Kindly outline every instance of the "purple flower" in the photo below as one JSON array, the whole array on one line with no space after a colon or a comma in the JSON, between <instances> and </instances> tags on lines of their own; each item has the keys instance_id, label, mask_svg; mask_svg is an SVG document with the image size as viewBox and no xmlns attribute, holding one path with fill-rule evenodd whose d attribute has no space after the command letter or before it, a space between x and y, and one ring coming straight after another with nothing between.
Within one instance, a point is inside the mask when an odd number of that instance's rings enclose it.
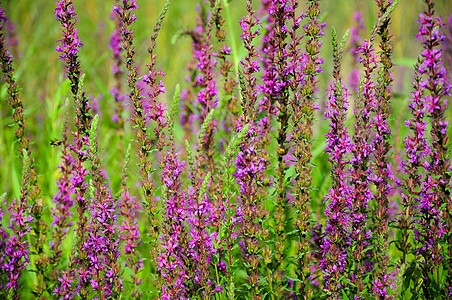
<instances>
[{"instance_id":1,"label":"purple flower","mask_svg":"<svg viewBox=\"0 0 452 300\"><path fill-rule=\"evenodd\" d=\"M62 40L59 40L60 44L56 47L56 51L62 53L59 57L59 59L65 59L68 63L68 70L71 68L70 63L72 63L76 60L77 54L83 46L79 37L78 36L78 29L74 27L78 20L77 15L76 17L74 6L71 0L62 0L56 3L57 7L54 13L56 15L56 19L62 24L62 32L63 36Z\"/></svg>"},{"instance_id":2,"label":"purple flower","mask_svg":"<svg viewBox=\"0 0 452 300\"><path fill-rule=\"evenodd\" d=\"M24 197L19 200L14 199L7 211L11 216L8 227L7 228L11 230L9 237L4 233L1 235L8 239L4 240L0 270L6 274L7 289L12 289L11 294L14 299L19 299L19 288L21 273L29 263L30 245L28 241L27 236L31 228L29 224L34 220L30 214Z\"/></svg>"},{"instance_id":3,"label":"purple flower","mask_svg":"<svg viewBox=\"0 0 452 300\"><path fill-rule=\"evenodd\" d=\"M330 155L329 160L332 165L331 169L333 182L333 187L325 197L324 201L327 206L325 213L326 217L325 236L321 247L321 251L320 267L323 271L325 283L325 289L330 292L337 298L340 294L340 290L344 287L342 277L348 264L347 256L347 252L352 243L350 238L351 234L351 224L350 215L353 200L351 199L352 188L347 177L346 167L349 163L348 158L352 145L345 123L348 104L347 100L348 92L342 84L340 77L340 65L334 65L338 72L330 86L330 94L325 115L330 121L330 128L327 135L327 139L326 152Z\"/></svg>"}]
</instances>

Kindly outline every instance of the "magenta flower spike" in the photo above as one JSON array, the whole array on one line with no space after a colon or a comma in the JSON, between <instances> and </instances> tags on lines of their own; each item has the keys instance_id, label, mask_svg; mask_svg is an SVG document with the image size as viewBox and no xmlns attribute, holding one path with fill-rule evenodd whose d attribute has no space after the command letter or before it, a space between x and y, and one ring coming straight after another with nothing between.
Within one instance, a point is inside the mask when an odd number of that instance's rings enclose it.
<instances>
[{"instance_id":1,"label":"magenta flower spike","mask_svg":"<svg viewBox=\"0 0 452 300\"><path fill-rule=\"evenodd\" d=\"M361 80L355 112L356 117L355 132L353 138L351 152L352 152L350 174L350 184L352 185L351 198L353 199L351 217L351 237L354 250L351 254L356 268L351 280L357 286L357 295L354 299L362 299L362 294L366 288L363 282L363 278L368 271L367 254L364 250L371 244L371 233L367 230L368 214L369 208L368 203L374 197L369 187L370 169L370 158L374 150L370 140L372 115L371 114L376 104L376 88L374 80L374 72L378 65L376 53L371 40L365 40L359 48L358 52L360 53L359 61L364 66L364 74Z\"/></svg>"},{"instance_id":2,"label":"magenta flower spike","mask_svg":"<svg viewBox=\"0 0 452 300\"><path fill-rule=\"evenodd\" d=\"M58 22L60 21L62 38L55 50L60 53L59 59L65 61L66 72L71 84L71 89L74 99L76 109L75 120L76 130L73 134L73 139L69 147L73 154L73 161L71 177L71 187L75 192L75 199L78 217L76 253L71 254L69 270L61 275L67 277L66 284L55 287L54 294L63 298L72 296L75 290L83 297L88 297L89 293L89 279L91 275L88 264L86 248L88 220L86 213L87 213L90 205L88 197L86 193L89 185L86 181L89 171L86 166L86 162L89 158L89 141L88 136L92 118L90 113L91 107L89 101L84 92L84 80L81 74L80 65L78 54L83 45L78 35L78 29L75 27L78 20L72 0L62 0L56 2L56 8L54 13ZM68 282L72 282L76 286L72 288L68 287Z\"/></svg>"},{"instance_id":3,"label":"magenta flower spike","mask_svg":"<svg viewBox=\"0 0 452 300\"><path fill-rule=\"evenodd\" d=\"M377 92L373 118L371 122L375 136L373 142L375 161L371 163L372 173L370 180L372 180L375 186L374 199L376 203L376 208L373 214L375 229L374 234L376 250L375 249L376 264L375 269L376 271L374 287L372 289L374 297L381 299L389 299L390 284L388 271L389 259L388 251L389 247L389 196L392 189L392 183L394 176L390 161L391 147L390 143L391 129L389 125L390 113L390 102L392 98L392 86L393 76L392 69L393 65L391 60L392 54L391 35L389 29L390 18L389 17L381 23L378 33L381 37L379 58L380 70L376 88ZM380 0L376 0L379 10L379 16L380 18L390 10L392 1Z\"/></svg>"},{"instance_id":4,"label":"magenta flower spike","mask_svg":"<svg viewBox=\"0 0 452 300\"><path fill-rule=\"evenodd\" d=\"M332 181L332 187L326 196L324 201L327 206L325 213L327 219L324 231L325 236L321 244L321 250L320 267L322 270L325 283L324 289L335 299L339 299L341 295L341 290L347 285L344 274L347 270L349 262L347 258L347 252L352 243L350 236L351 234L351 209L353 201L351 197L352 190L349 182L347 168L352 145L348 130L345 125L348 103L349 94L342 81L341 72L341 61L345 43L346 35L339 46L335 31L333 31L333 80L330 85L329 94L325 116L330 120L330 126L327 136L327 143L325 151L329 156L329 160L331 164Z\"/></svg>"},{"instance_id":5,"label":"magenta flower spike","mask_svg":"<svg viewBox=\"0 0 452 300\"><path fill-rule=\"evenodd\" d=\"M447 143L448 143L447 129L448 123L445 119L445 113L447 106L447 98L450 94L451 87L446 74L446 69L443 65L441 43L445 38L442 31L443 25L441 17L435 17L434 1L425 0L427 7L419 17L420 28L417 37L422 42L422 50L419 57L419 63L416 70L420 78L417 91L419 91L423 113L428 116L431 123L431 132L432 143L425 148L431 148L424 154L429 154L428 161L425 156L420 158L425 171L421 176L420 191L416 202L418 226L414 227L414 236L419 245L416 249L425 279L422 288L425 297L430 297L432 290L430 282L435 279L432 273L436 273L442 263L443 258L441 242L445 238L449 243L452 241L450 233L451 211L448 209L452 207L449 186L451 177ZM452 285L452 272L449 267L446 284ZM448 246L448 263L451 262L451 250ZM426 130L424 125L421 131Z\"/></svg>"}]
</instances>

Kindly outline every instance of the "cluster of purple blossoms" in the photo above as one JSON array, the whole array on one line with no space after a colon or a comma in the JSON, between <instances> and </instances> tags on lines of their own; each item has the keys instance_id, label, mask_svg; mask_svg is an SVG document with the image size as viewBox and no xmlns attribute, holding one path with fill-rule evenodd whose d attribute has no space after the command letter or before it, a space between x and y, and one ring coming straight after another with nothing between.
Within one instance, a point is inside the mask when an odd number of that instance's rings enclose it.
<instances>
[{"instance_id":1,"label":"cluster of purple blossoms","mask_svg":"<svg viewBox=\"0 0 452 300\"><path fill-rule=\"evenodd\" d=\"M447 103L446 96L450 94L450 86L447 78L446 71L441 59L442 51L440 44L445 38L442 32L443 25L440 18L434 18L434 4L430 1L426 1L427 7L424 14L420 14L420 28L417 37L423 43L423 49L420 55L417 72L420 78L419 87L422 92L419 99L422 104L423 113L430 117L432 127L431 131L432 139L431 149L429 150L430 160L423 159L423 166L426 171L423 175L422 181L420 185L421 189L417 198L418 220L419 227L414 229L415 238L420 244L417 251L425 260L424 269L433 267L430 262L436 267L442 262L441 248L439 242L446 233L446 220L448 213L441 212L441 205L450 203L448 187L450 179L450 163L447 157L447 142L448 138L446 133L448 122L443 118Z\"/></svg>"},{"instance_id":2,"label":"cluster of purple blossoms","mask_svg":"<svg viewBox=\"0 0 452 300\"><path fill-rule=\"evenodd\" d=\"M357 294L359 298L364 289L363 281L363 275L367 272L366 255L364 251L369 245L371 234L366 228L369 201L374 197L369 188L369 180L370 172L369 163L371 155L374 150L370 142L371 124L371 115L376 103L376 87L373 79L374 75L374 71L377 67L377 57L371 41L365 40L359 48L360 57L359 58L360 63L364 66L364 75L361 81L358 93L358 102L355 111L356 116L355 132L351 149L352 155L350 173L350 182L352 186L351 198L354 199L351 216L351 234L354 250L351 255L356 263L356 272L352 278L358 289Z\"/></svg>"},{"instance_id":3,"label":"cluster of purple blossoms","mask_svg":"<svg viewBox=\"0 0 452 300\"><path fill-rule=\"evenodd\" d=\"M8 228L12 232L6 241L5 239L4 250L5 255L2 259L2 263L0 269L7 274L6 290L12 290L13 299L19 299L19 292L18 290L21 273L29 263L30 245L27 236L31 228L29 224L33 221L32 217L28 213L29 209L25 199L15 199L7 210L10 215Z\"/></svg>"},{"instance_id":4,"label":"cluster of purple blossoms","mask_svg":"<svg viewBox=\"0 0 452 300\"><path fill-rule=\"evenodd\" d=\"M180 189L181 182L179 178L183 171L185 165L180 160L179 155L172 151L167 153L162 162L162 183L166 186L165 191L166 195L162 195L162 198L166 198L166 207L164 214L166 221L162 229L161 242L161 248L157 257L158 265L158 269L164 279L161 298L166 299L178 298L183 299L188 298L187 284L185 282L189 268L186 264L188 261L187 235L185 223L187 218L186 205L186 195L181 194Z\"/></svg>"},{"instance_id":5,"label":"cluster of purple blossoms","mask_svg":"<svg viewBox=\"0 0 452 300\"><path fill-rule=\"evenodd\" d=\"M187 203L189 208L188 211L187 222L190 226L189 231L188 252L191 259L197 267L191 275L193 279L197 290L204 290L203 294L207 297L212 297L211 295L222 291L223 287L217 283L218 279L212 268L219 257L219 246L218 233L214 230L216 222L218 218L216 208L212 200L208 197L207 189L211 186L212 182L209 175L204 180L203 186L198 190L189 188ZM219 271L226 271L220 266Z\"/></svg>"},{"instance_id":6,"label":"cluster of purple blossoms","mask_svg":"<svg viewBox=\"0 0 452 300\"><path fill-rule=\"evenodd\" d=\"M56 47L56 51L61 53L58 59L64 59L69 72L75 67L72 65L76 60L77 55L80 50L83 46L80 39L78 35L78 30L75 26L78 20L72 0L62 0L57 2L56 3L57 7L55 10L56 19L62 24L62 32L63 38L59 40L60 44Z\"/></svg>"},{"instance_id":7,"label":"cluster of purple blossoms","mask_svg":"<svg viewBox=\"0 0 452 300\"><path fill-rule=\"evenodd\" d=\"M323 271L325 283L325 289L331 293L337 299L342 288L341 278L346 270L347 263L347 251L352 243L350 238L351 234L351 228L350 211L352 208L351 188L348 181L346 170L351 147L351 140L344 122L345 122L348 104L347 100L348 94L340 79L336 79L336 81L331 83L329 91L330 91L329 100L327 104L326 117L331 120L330 127L327 138L326 152L330 155L329 160L332 165L332 175L333 185L324 200L327 205L325 212L327 219L325 227L325 237L322 242L321 249L322 255L319 266Z\"/></svg>"},{"instance_id":8,"label":"cluster of purple blossoms","mask_svg":"<svg viewBox=\"0 0 452 300\"><path fill-rule=\"evenodd\" d=\"M99 297L111 297L116 293L120 293L123 284L118 280L119 273L117 267L117 261L120 254L119 249L119 239L116 238L117 231L116 227L117 216L115 203L108 191L100 198L93 202L90 208L91 218L91 222L87 231L87 239L84 246L88 250L87 255L92 288L99 294Z\"/></svg>"},{"instance_id":9,"label":"cluster of purple blossoms","mask_svg":"<svg viewBox=\"0 0 452 300\"><path fill-rule=\"evenodd\" d=\"M208 38L197 55L199 61L198 66L200 73L196 78L196 82L195 87L199 87L200 89L197 95L197 100L201 106L200 123L203 123L204 119L207 117L208 113L218 105L218 89L216 85L216 81L214 77L213 71L218 62L215 59L213 55L213 47L210 43L210 33L208 33Z\"/></svg>"},{"instance_id":10,"label":"cluster of purple blossoms","mask_svg":"<svg viewBox=\"0 0 452 300\"><path fill-rule=\"evenodd\" d=\"M260 147L260 139L259 135L263 131L258 129L257 125L248 130L244 140L240 146L235 163L236 167L235 178L240 187L239 208L237 212L238 216L238 229L241 240L242 257L247 268L248 279L253 297L255 297L259 294L260 274L259 266L261 261L262 246L262 241L265 241L268 234L262 227L262 221L265 216L265 211L262 205L262 193L260 184L263 180L263 176L266 169L266 163L262 155Z\"/></svg>"}]
</instances>

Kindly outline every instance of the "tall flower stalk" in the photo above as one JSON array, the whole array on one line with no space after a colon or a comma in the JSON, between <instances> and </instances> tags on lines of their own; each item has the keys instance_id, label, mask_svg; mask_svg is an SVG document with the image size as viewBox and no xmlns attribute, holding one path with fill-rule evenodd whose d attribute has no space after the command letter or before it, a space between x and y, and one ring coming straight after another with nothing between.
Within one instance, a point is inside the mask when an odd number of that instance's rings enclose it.
<instances>
[{"instance_id":1,"label":"tall flower stalk","mask_svg":"<svg viewBox=\"0 0 452 300\"><path fill-rule=\"evenodd\" d=\"M344 273L348 271L348 267L347 252L351 244L350 235L350 210L352 202L351 195L351 190L347 176L347 168L351 146L351 140L345 125L348 103L347 99L348 93L342 81L341 72L341 61L348 32L344 37L339 46L335 30L333 28L333 80L330 86L329 100L327 104L326 116L330 121L330 127L327 137L328 140L326 148L331 163L332 183L332 187L324 199L327 205L325 213L327 218L327 222L325 228L325 235L321 252L322 256L320 264L325 282L325 289L333 299L338 299L341 295L341 291L347 285Z\"/></svg>"},{"instance_id":2,"label":"tall flower stalk","mask_svg":"<svg viewBox=\"0 0 452 300\"><path fill-rule=\"evenodd\" d=\"M106 180L101 165L97 143L97 137L98 115L95 115L91 125L89 137L89 159L91 166L90 173L92 177L91 185L92 187L91 194L92 202L90 207L91 219L88 230L88 237L85 245L92 275L91 285L94 291L96 291L100 299L111 297L115 298L119 296L123 287L119 277L121 272L120 265L118 259L120 254L119 247L119 241L117 233L117 204L106 185Z\"/></svg>"},{"instance_id":3,"label":"tall flower stalk","mask_svg":"<svg viewBox=\"0 0 452 300\"><path fill-rule=\"evenodd\" d=\"M15 131L15 136L19 144L18 152L21 156L24 152L28 152L29 168L29 190L27 193L27 199L23 200L29 203L31 210L31 215L34 221L31 225L32 229L30 232L32 239L31 243L32 251L35 257L34 262L34 266L37 273L38 281L34 289L37 297L41 297L45 291L46 285L44 277L44 271L47 266L47 259L44 250L44 246L46 238L46 231L48 226L43 222L42 217L43 204L40 196L41 190L38 184L38 175L34 159L31 154L30 140L26 135L26 121L24 115L24 108L20 93L19 85L15 78L15 70L13 66L13 57L6 47L6 43L4 30L5 25L9 24L5 16L5 12L0 6L0 58L1 66L7 86L8 103L12 109L12 119L17 127Z\"/></svg>"},{"instance_id":4,"label":"tall flower stalk","mask_svg":"<svg viewBox=\"0 0 452 300\"><path fill-rule=\"evenodd\" d=\"M445 97L449 94L450 87L444 66L441 59L442 53L441 42L444 38L441 19L435 17L434 2L430 0L425 0L427 7L422 15L420 13L420 29L417 38L421 40L423 47L420 56L420 62L418 68L419 75L422 79L418 86L423 90L422 101L424 105L425 113L429 116L431 123L431 132L432 141L429 161L424 160L424 167L427 173L421 185L419 201L417 207L419 211L418 220L419 226L414 230L415 238L420 244L417 253L423 259L420 261L424 278L422 289L425 297L430 298L437 293L430 282L436 281L439 285L440 275L440 266L442 262L442 247L440 242L445 235L447 241L451 241L450 234L446 234L450 229L451 213L446 208L450 207L451 200L449 187L450 181L450 166L447 143L448 142L447 129L448 122L445 120L444 113L446 109L447 101ZM447 281L450 287L452 281L451 272L449 268L447 277ZM448 256L450 261L451 247L448 247Z\"/></svg>"},{"instance_id":5,"label":"tall flower stalk","mask_svg":"<svg viewBox=\"0 0 452 300\"><path fill-rule=\"evenodd\" d=\"M74 139L69 147L74 155L71 183L75 193L75 198L77 206L78 224L76 233L77 239L74 251L71 256L69 272L64 273L60 280L62 284L55 289L54 293L64 297L71 295L74 291L72 287L73 278L75 278L78 292L82 298L89 298L89 281L90 273L85 245L87 237L88 217L86 216L90 202L87 193L88 185L86 178L89 171L86 166L86 161L88 160L89 132L92 117L90 113L90 103L84 92L84 83L81 74L79 58L78 53L83 45L78 35L78 30L75 26L78 20L72 0L61 0L56 3L55 15L57 20L61 25L62 38L56 48L57 52L61 53L59 58L65 62L66 73L70 81L71 87L71 91L73 95L75 104L75 121L76 131L73 133Z\"/></svg>"},{"instance_id":6,"label":"tall flower stalk","mask_svg":"<svg viewBox=\"0 0 452 300\"><path fill-rule=\"evenodd\" d=\"M138 155L139 159L141 182L144 195L144 204L150 221L149 232L151 243L151 256L153 261L158 254L158 242L160 231L159 210L158 205L154 196L154 184L152 178L152 163L149 159L154 144L150 139L147 126L148 124L147 115L141 94L141 89L137 83L139 76L138 69L136 65L136 61L135 48L133 44L134 38L134 33L131 28L132 24L136 21L136 16L134 11L139 8L135 0L117 0L114 10L118 15L122 23L121 32L126 57L124 61L128 74L127 81L130 89L129 96L133 106L133 111L132 122L136 127L137 138L139 145Z\"/></svg>"},{"instance_id":7,"label":"tall flower stalk","mask_svg":"<svg viewBox=\"0 0 452 300\"><path fill-rule=\"evenodd\" d=\"M391 147L389 139L391 135L391 130L389 126L390 110L390 103L392 96L391 84L393 80L392 71L392 54L391 35L389 29L390 18L388 16L376 31L381 38L379 59L380 67L376 90L376 95L375 113L372 122L376 135L374 141L375 161L372 167L373 174L371 179L375 185L374 199L376 203L376 208L374 214L374 229L376 245L376 272L375 279L372 290L375 298L382 299L388 299L389 276L388 271L389 258L388 254L389 244L388 238L389 226L389 194L392 188L391 182L394 178L390 162L390 153ZM378 16L382 17L391 6L391 1L381 0L375 0L380 11Z\"/></svg>"},{"instance_id":8,"label":"tall flower stalk","mask_svg":"<svg viewBox=\"0 0 452 300\"><path fill-rule=\"evenodd\" d=\"M304 298L311 297L312 293L309 278L310 274L309 235L311 224L311 214L310 207L312 184L311 166L314 115L316 90L318 82L318 74L322 72L321 66L324 60L320 57L320 50L322 45L323 27L320 18L320 1L312 0L309 4L306 14L307 23L303 27L306 40L304 54L297 53L298 39L296 32L302 17L292 17L294 24L290 36L292 41L289 47L292 57L293 78L290 82L290 87L294 94L292 103L293 113L292 119L294 128L293 137L295 148L294 155L296 159L295 169L297 174L295 185L295 197L294 201L296 213L296 220L293 224L297 230L298 239L296 243L297 253L297 275L301 282L299 292ZM298 1L292 1L294 12ZM298 84L302 81L301 86Z\"/></svg>"},{"instance_id":9,"label":"tall flower stalk","mask_svg":"<svg viewBox=\"0 0 452 300\"><path fill-rule=\"evenodd\" d=\"M357 292L357 299L362 299L366 289L363 279L366 273L365 264L366 255L365 251L371 238L367 229L368 202L372 199L372 194L369 188L369 183L368 179L370 174L369 163L373 148L370 142L371 122L371 113L375 104L375 85L373 79L374 75L374 71L377 67L377 58L371 41L365 40L359 50L361 54L360 61L364 66L365 73L361 80L356 111L356 117L355 132L353 138L351 166L350 173L352 189L351 196L354 200L352 210L352 221L351 237L353 241L353 245L351 249L351 255L355 263L355 269L352 281L356 286Z\"/></svg>"},{"instance_id":10,"label":"tall flower stalk","mask_svg":"<svg viewBox=\"0 0 452 300\"><path fill-rule=\"evenodd\" d=\"M277 178L277 199L275 216L276 228L275 254L276 262L278 267L275 278L278 285L282 286L282 271L284 267L285 259L285 238L286 240L285 229L287 224L285 211L288 203L287 192L287 186L285 182L285 176L287 171L286 156L288 152L288 145L287 141L290 116L289 99L289 87L288 85L291 75L286 67L285 45L289 34L286 23L294 14L287 14L286 9L291 13L294 8L290 2L276 0L272 2L272 8L275 20L275 24L276 28L273 42L277 60L276 71L278 78L276 85L277 94L276 97L278 104L278 121L280 126L278 130L277 140L278 144L278 165L276 174Z\"/></svg>"},{"instance_id":11,"label":"tall flower stalk","mask_svg":"<svg viewBox=\"0 0 452 300\"><path fill-rule=\"evenodd\" d=\"M260 69L258 63L260 58L257 48L254 43L259 33L260 21L257 17L253 8L253 1L246 1L247 14L239 21L242 28L241 38L247 51L246 56L241 60L242 70L239 77L241 86L242 114L237 123L236 130L243 135L238 146L238 151L235 162L236 168L234 175L239 186L241 195L238 200L237 214L238 222L237 226L240 239L241 256L243 260L248 277L247 284L251 299L261 299L262 290L267 288L262 279L267 278L267 285L271 292L273 286L271 274L268 265L271 261L270 252L263 246L269 235L269 231L264 229L264 221L268 215L263 204L263 182L268 163L265 157L264 143L266 123L266 118L258 118L259 111L256 106L257 102L258 89L256 76Z\"/></svg>"}]
</instances>

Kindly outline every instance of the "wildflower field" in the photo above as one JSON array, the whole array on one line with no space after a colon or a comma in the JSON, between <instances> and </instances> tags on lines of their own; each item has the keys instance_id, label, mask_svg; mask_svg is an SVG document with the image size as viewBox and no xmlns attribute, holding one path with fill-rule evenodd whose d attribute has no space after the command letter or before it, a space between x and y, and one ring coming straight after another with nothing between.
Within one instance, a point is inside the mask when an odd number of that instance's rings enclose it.
<instances>
[{"instance_id":1,"label":"wildflower field","mask_svg":"<svg viewBox=\"0 0 452 300\"><path fill-rule=\"evenodd\" d=\"M351 299L452 299L452 202L451 128L452 30L452 5L449 0L171 0L53 0L6 0L0 1L0 262L0 299Z\"/></svg>"}]
</instances>

